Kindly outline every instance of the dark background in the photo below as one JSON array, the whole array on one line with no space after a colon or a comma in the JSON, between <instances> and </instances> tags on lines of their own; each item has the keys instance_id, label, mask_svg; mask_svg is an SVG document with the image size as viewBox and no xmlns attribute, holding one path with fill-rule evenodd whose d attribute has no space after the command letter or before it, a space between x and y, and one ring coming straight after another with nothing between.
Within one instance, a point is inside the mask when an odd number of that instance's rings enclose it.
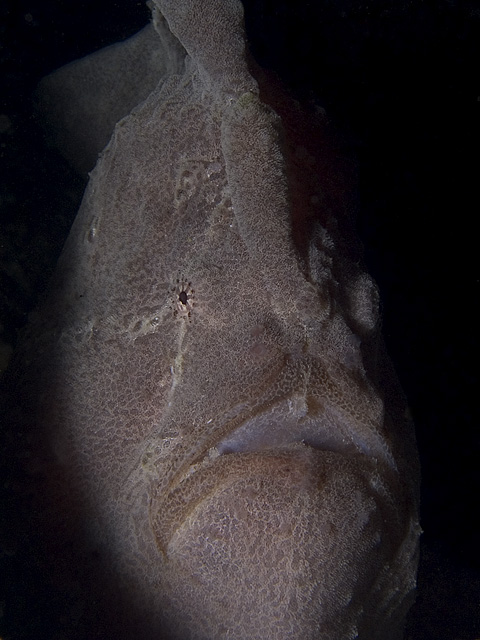
<instances>
[{"instance_id":1,"label":"dark background","mask_svg":"<svg viewBox=\"0 0 480 640\"><path fill-rule=\"evenodd\" d=\"M480 432L478 428L478 313L479 283L478 250L479 186L480 38L480 6L475 2L378 0L273 1L245 0L247 33L258 62L276 71L299 97L317 100L345 133L359 164L359 203L358 230L364 244L366 264L381 288L384 334L415 419L422 466L422 557L419 576L419 594L409 622L408 640L474 640L480 637L480 541L478 515L480 508ZM76 211L84 184L57 155L44 145L31 111L31 93L40 77L67 62L133 34L147 22L149 13L142 1L0 0L0 365L5 362L30 311L43 292ZM16 483L10 472L1 483L5 496L1 545L0 637L4 640L70 638L54 612L62 605L47 591L9 494ZM9 442L2 450L2 466L11 469Z\"/></svg>"}]
</instances>

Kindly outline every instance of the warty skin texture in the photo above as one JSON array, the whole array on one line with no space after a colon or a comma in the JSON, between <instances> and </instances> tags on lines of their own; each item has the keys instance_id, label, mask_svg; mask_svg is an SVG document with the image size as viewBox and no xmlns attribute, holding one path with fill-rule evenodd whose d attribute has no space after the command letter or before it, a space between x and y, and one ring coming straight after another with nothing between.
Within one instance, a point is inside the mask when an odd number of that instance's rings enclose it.
<instances>
[{"instance_id":1,"label":"warty skin texture","mask_svg":"<svg viewBox=\"0 0 480 640\"><path fill-rule=\"evenodd\" d=\"M312 132L325 121L310 113L310 120L257 70L252 76L245 53L241 5L235 1L157 2L154 21L161 35L166 27L160 11L187 55L125 119L121 120L95 168L45 302L33 322L18 359L28 360L28 373L19 386L29 391L28 410L46 445L50 483L45 495L45 520L61 520L85 562L84 583L94 592L90 637L135 637L177 639L400 639L415 585L418 539L417 501L418 473L412 425L379 334L377 288L363 270L348 237L350 204L328 150L328 139Z\"/></svg>"}]
</instances>

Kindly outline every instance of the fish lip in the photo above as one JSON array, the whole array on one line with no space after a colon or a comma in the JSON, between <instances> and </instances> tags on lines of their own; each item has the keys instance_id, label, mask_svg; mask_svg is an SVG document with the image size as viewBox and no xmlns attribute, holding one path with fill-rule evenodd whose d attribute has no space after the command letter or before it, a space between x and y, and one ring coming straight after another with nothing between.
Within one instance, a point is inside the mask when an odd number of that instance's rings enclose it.
<instances>
[{"instance_id":1,"label":"fish lip","mask_svg":"<svg viewBox=\"0 0 480 640\"><path fill-rule=\"evenodd\" d=\"M302 443L319 451L326 451L348 455L363 455L384 460L392 465L392 457L382 429L382 425L366 428L350 416L325 402L320 409L313 411L303 396L299 395L282 400L255 415L248 416L231 431L218 439L214 445L215 450L221 455L227 455L233 453L246 453L286 447L294 443Z\"/></svg>"},{"instance_id":2,"label":"fish lip","mask_svg":"<svg viewBox=\"0 0 480 640\"><path fill-rule=\"evenodd\" d=\"M214 447L197 463L191 466L168 487L168 489L151 497L149 508L149 521L158 548L164 556L168 556L170 544L176 533L203 503L210 501L218 492L222 493L242 479L260 475L270 479L280 477L294 473L296 482L302 484L302 475L298 470L311 463L312 450L306 444L294 442L286 446L256 451L221 454ZM268 466L280 471L280 476L269 471Z\"/></svg>"}]
</instances>

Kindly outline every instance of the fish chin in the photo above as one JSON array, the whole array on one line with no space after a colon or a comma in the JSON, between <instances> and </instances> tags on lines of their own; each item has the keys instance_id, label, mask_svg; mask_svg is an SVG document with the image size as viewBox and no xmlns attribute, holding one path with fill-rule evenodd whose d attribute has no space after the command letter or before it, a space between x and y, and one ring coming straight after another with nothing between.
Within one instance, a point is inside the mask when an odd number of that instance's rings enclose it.
<instances>
[{"instance_id":1,"label":"fish chin","mask_svg":"<svg viewBox=\"0 0 480 640\"><path fill-rule=\"evenodd\" d=\"M369 635L368 638L397 638L395 628L404 611L405 590L397 590L398 574L393 575L384 568L402 554L405 537L398 515L390 505L392 487L374 482L376 462L363 456L347 456L342 453L322 450L298 442L270 449L210 455L160 499L152 501L150 518L157 544L163 555L172 598L165 613L175 631L170 637L223 637L225 628L236 638L362 638L361 620L368 620L377 619L383 635ZM194 630L178 612L187 611L195 624Z\"/></svg>"}]
</instances>

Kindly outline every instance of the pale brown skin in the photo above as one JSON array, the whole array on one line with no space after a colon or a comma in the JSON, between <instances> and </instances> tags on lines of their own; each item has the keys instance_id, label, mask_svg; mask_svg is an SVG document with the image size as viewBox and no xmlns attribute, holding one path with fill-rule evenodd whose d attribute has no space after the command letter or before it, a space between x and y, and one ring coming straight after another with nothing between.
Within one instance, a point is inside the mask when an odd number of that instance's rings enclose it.
<instances>
[{"instance_id":1,"label":"pale brown skin","mask_svg":"<svg viewBox=\"0 0 480 640\"><path fill-rule=\"evenodd\" d=\"M351 249L348 198L329 173L328 140L311 132L324 121L308 116L247 65L240 3L235 0L157 0L158 9L188 54L126 119L121 120L94 170L47 299L31 329L25 352L33 353L29 375L41 382L34 412L48 435L51 457L64 483L63 491L84 529L77 537L79 548L93 550L99 559L90 588L98 581L98 626L114 633L117 622L123 637L194 639L400 640L415 584L419 529L417 511L418 472L413 427L378 331L378 292ZM165 25L157 12L155 21L164 43Z\"/></svg>"}]
</instances>

